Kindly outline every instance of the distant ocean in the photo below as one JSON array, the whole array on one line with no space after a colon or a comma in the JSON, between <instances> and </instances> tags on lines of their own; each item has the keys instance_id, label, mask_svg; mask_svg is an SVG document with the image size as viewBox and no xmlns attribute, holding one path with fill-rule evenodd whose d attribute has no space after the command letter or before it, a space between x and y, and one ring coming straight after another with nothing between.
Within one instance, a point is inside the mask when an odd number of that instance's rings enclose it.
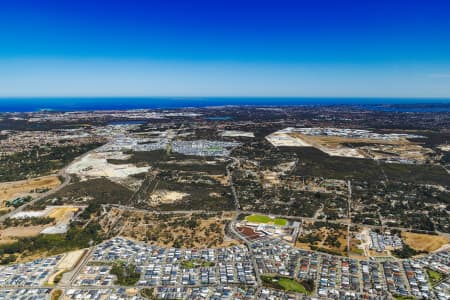
<instances>
[{"instance_id":1,"label":"distant ocean","mask_svg":"<svg viewBox=\"0 0 450 300\"><path fill-rule=\"evenodd\" d=\"M39 98L0 98L0 112L32 112L44 110L61 111L94 110L116 110L139 109L170 109L190 107L200 107L234 105L269 106L317 105L356 105L368 109L384 111L411 112L450 112L450 99L400 98L273 98L244 98L234 97L226 98L212 97L196 98L170 97L162 98L160 97L142 98Z\"/></svg>"}]
</instances>

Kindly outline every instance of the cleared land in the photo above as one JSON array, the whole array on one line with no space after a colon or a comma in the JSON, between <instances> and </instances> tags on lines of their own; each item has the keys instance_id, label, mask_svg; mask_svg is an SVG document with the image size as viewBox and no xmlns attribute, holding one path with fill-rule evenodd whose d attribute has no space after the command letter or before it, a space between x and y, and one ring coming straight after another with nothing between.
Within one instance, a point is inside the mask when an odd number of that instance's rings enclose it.
<instances>
[{"instance_id":1,"label":"cleared land","mask_svg":"<svg viewBox=\"0 0 450 300\"><path fill-rule=\"evenodd\" d=\"M90 178L102 178L100 177L123 179L136 174L147 172L150 167L138 167L133 164L128 163L122 164L117 164L109 163L110 160L124 160L130 157L119 152L95 152L87 155L80 160L74 162L67 168L67 172L79 176L82 180L86 180Z\"/></svg>"},{"instance_id":2,"label":"cleared land","mask_svg":"<svg viewBox=\"0 0 450 300\"><path fill-rule=\"evenodd\" d=\"M100 222L105 231L114 232L114 228L120 229L120 235L160 246L168 247L185 248L226 247L232 245L240 244L240 242L225 236L225 229L228 223L233 217L233 213L224 213L204 214L198 213L176 214L155 214L150 212L138 211L129 211L113 208L102 218Z\"/></svg>"},{"instance_id":3,"label":"cleared land","mask_svg":"<svg viewBox=\"0 0 450 300\"><path fill-rule=\"evenodd\" d=\"M272 224L280 226L284 226L287 224L287 220L282 218L272 218L268 216L264 215L250 215L245 218L246 221L253 223L257 223Z\"/></svg>"},{"instance_id":4,"label":"cleared land","mask_svg":"<svg viewBox=\"0 0 450 300\"><path fill-rule=\"evenodd\" d=\"M36 226L31 226L23 227L25 226L11 227L0 230L0 243L8 243L17 240L17 238L28 237L36 236L47 226L43 225L34 225Z\"/></svg>"},{"instance_id":5,"label":"cleared land","mask_svg":"<svg viewBox=\"0 0 450 300\"><path fill-rule=\"evenodd\" d=\"M255 137L253 132L248 132L236 130L227 130L220 133L220 135L224 137L242 137L253 138Z\"/></svg>"},{"instance_id":6,"label":"cleared land","mask_svg":"<svg viewBox=\"0 0 450 300\"><path fill-rule=\"evenodd\" d=\"M53 207L49 214L46 216L53 218L58 222L64 222L68 220L72 215L74 213L78 211L79 209L78 207L68 206L64 206L60 207Z\"/></svg>"},{"instance_id":7,"label":"cleared land","mask_svg":"<svg viewBox=\"0 0 450 300\"><path fill-rule=\"evenodd\" d=\"M422 234L409 232L402 232L402 236L406 244L407 244L412 248L418 251L424 251L431 252L436 250L449 243L450 241L447 237L435 235Z\"/></svg>"},{"instance_id":8,"label":"cleared land","mask_svg":"<svg viewBox=\"0 0 450 300\"><path fill-rule=\"evenodd\" d=\"M277 147L313 147L331 156L355 158L364 158L381 160L400 159L415 160L423 163L433 151L402 137L397 139L390 140L386 139L350 137L312 135L304 134L299 132L282 130L271 134L265 138L272 144Z\"/></svg>"},{"instance_id":9,"label":"cleared land","mask_svg":"<svg viewBox=\"0 0 450 300\"><path fill-rule=\"evenodd\" d=\"M151 205L157 205L163 203L173 203L183 199L185 196L189 196L189 194L175 191L163 190L158 190L153 193L150 196Z\"/></svg>"},{"instance_id":10,"label":"cleared land","mask_svg":"<svg viewBox=\"0 0 450 300\"><path fill-rule=\"evenodd\" d=\"M64 273L73 269L86 251L87 250L81 249L77 250L66 253L63 258L60 262L57 267L57 271L51 276L50 277L48 281L49 284L55 284L55 278L57 277L61 277L63 272Z\"/></svg>"},{"instance_id":11,"label":"cleared land","mask_svg":"<svg viewBox=\"0 0 450 300\"><path fill-rule=\"evenodd\" d=\"M54 218L54 221L44 225L29 225L23 226L23 225L5 228L0 230L0 244L9 243L15 241L19 238L36 236L43 232L47 231L51 231L52 228L64 226L68 225L71 218L74 213L80 209L78 207L66 206L60 207L47 207L46 209L38 211L23 211L16 214L12 217L13 219L30 218L38 218L47 217Z\"/></svg>"},{"instance_id":12,"label":"cleared land","mask_svg":"<svg viewBox=\"0 0 450 300\"><path fill-rule=\"evenodd\" d=\"M45 176L32 179L17 181L12 182L0 183L0 207L4 207L5 201L11 200L19 197L32 196L36 196L40 190L41 191L48 189L52 189L62 184L57 176Z\"/></svg>"}]
</instances>

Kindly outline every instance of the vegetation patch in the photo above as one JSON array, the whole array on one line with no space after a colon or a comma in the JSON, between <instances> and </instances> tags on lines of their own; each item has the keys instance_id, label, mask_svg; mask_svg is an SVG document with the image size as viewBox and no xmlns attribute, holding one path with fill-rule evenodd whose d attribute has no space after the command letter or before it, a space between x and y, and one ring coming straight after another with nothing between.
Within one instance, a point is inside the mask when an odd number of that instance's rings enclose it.
<instances>
[{"instance_id":1,"label":"vegetation patch","mask_svg":"<svg viewBox=\"0 0 450 300\"><path fill-rule=\"evenodd\" d=\"M60 298L62 295L62 290L58 289L54 290L53 291L51 294L51 300L56 300L60 299Z\"/></svg>"},{"instance_id":2,"label":"vegetation patch","mask_svg":"<svg viewBox=\"0 0 450 300\"><path fill-rule=\"evenodd\" d=\"M117 281L116 279L115 284L127 286L131 286L136 284L139 280L140 276L140 273L136 271L136 266L133 264L126 264L126 263L122 261L118 261L113 265L111 270L110 273L117 276Z\"/></svg>"},{"instance_id":3,"label":"vegetation patch","mask_svg":"<svg viewBox=\"0 0 450 300\"><path fill-rule=\"evenodd\" d=\"M66 274L67 270L62 270L54 277L53 282L54 284L58 284L61 280L65 272Z\"/></svg>"},{"instance_id":4,"label":"vegetation patch","mask_svg":"<svg viewBox=\"0 0 450 300\"><path fill-rule=\"evenodd\" d=\"M347 229L345 225L319 221L312 223L305 223L303 232L298 238L296 246L300 248L313 250L335 255L340 255L347 256Z\"/></svg>"},{"instance_id":5,"label":"vegetation patch","mask_svg":"<svg viewBox=\"0 0 450 300\"><path fill-rule=\"evenodd\" d=\"M123 186L104 178L98 178L82 182L76 182L67 186L53 194L43 201L41 201L34 207L39 208L45 205L81 204L91 203L104 204L127 204L132 195L132 191Z\"/></svg>"},{"instance_id":6,"label":"vegetation patch","mask_svg":"<svg viewBox=\"0 0 450 300\"><path fill-rule=\"evenodd\" d=\"M28 151L19 152L0 159L0 182L15 181L51 174L53 172L62 168L74 159L82 154L98 147L102 145L102 143L92 143L88 144L50 147L45 146L41 147L35 147Z\"/></svg>"},{"instance_id":7,"label":"vegetation patch","mask_svg":"<svg viewBox=\"0 0 450 300\"><path fill-rule=\"evenodd\" d=\"M157 214L150 212L136 212L113 208L99 220L106 232L108 232L109 224L115 224L113 228L123 228L120 235L137 240L144 241L148 243L165 247L183 248L226 247L233 245L239 244L239 241L225 237L225 231L227 226L233 215L232 213L204 213L182 214Z\"/></svg>"},{"instance_id":8,"label":"vegetation patch","mask_svg":"<svg viewBox=\"0 0 450 300\"><path fill-rule=\"evenodd\" d=\"M405 243L401 249L393 250L392 252L396 257L404 259L409 258L422 253L427 253L423 251L418 251L412 248L406 244Z\"/></svg>"},{"instance_id":9,"label":"vegetation patch","mask_svg":"<svg viewBox=\"0 0 450 300\"><path fill-rule=\"evenodd\" d=\"M262 280L264 285L268 287L281 290L294 292L298 293L309 294L314 290L314 284L312 280L299 281L295 279L287 277L279 276L261 276L261 280Z\"/></svg>"},{"instance_id":10,"label":"vegetation patch","mask_svg":"<svg viewBox=\"0 0 450 300\"><path fill-rule=\"evenodd\" d=\"M147 299L151 299L152 300L157 298L154 295L154 289L152 288L144 288L140 290L140 295L145 298Z\"/></svg>"},{"instance_id":11,"label":"vegetation patch","mask_svg":"<svg viewBox=\"0 0 450 300\"><path fill-rule=\"evenodd\" d=\"M206 261L201 259L194 259L192 260L185 260L181 261L181 266L186 269L190 269L207 267L211 267L215 266L215 263L210 261Z\"/></svg>"},{"instance_id":12,"label":"vegetation patch","mask_svg":"<svg viewBox=\"0 0 450 300\"><path fill-rule=\"evenodd\" d=\"M434 287L435 285L441 281L444 277L444 275L436 271L430 269L426 269L430 284Z\"/></svg>"},{"instance_id":13,"label":"vegetation patch","mask_svg":"<svg viewBox=\"0 0 450 300\"><path fill-rule=\"evenodd\" d=\"M27 217L23 218L6 218L3 222L3 226L6 227L13 227L22 226L29 227L27 226L46 225L51 223L55 223L55 218L51 217Z\"/></svg>"},{"instance_id":14,"label":"vegetation patch","mask_svg":"<svg viewBox=\"0 0 450 300\"><path fill-rule=\"evenodd\" d=\"M100 225L95 223L90 223L85 226L78 224L72 224L68 231L64 234L40 235L33 237L29 237L21 238L14 242L9 244L0 244L0 263L9 263L14 262L17 256L22 256L24 257L38 253L50 255L55 255L77 249L87 248L93 244L100 243L103 239ZM11 259L12 256L14 260Z\"/></svg>"},{"instance_id":15,"label":"vegetation patch","mask_svg":"<svg viewBox=\"0 0 450 300\"><path fill-rule=\"evenodd\" d=\"M399 296L395 296L393 297L397 300L415 300L416 298L412 296L405 296L397 295Z\"/></svg>"}]
</instances>

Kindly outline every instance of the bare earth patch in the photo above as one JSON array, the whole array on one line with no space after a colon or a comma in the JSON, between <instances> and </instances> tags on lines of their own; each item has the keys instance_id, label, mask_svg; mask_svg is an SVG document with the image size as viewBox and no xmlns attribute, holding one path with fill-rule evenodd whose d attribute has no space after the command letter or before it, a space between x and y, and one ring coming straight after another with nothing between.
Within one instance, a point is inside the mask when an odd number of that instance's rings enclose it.
<instances>
[{"instance_id":1,"label":"bare earth patch","mask_svg":"<svg viewBox=\"0 0 450 300\"><path fill-rule=\"evenodd\" d=\"M49 285L55 284L54 279L55 281L55 277L62 273L72 270L83 256L87 250L83 249L79 249L81 250L77 250L66 253L62 259L57 266L56 271L56 272L49 277L48 282Z\"/></svg>"},{"instance_id":2,"label":"bare earth patch","mask_svg":"<svg viewBox=\"0 0 450 300\"><path fill-rule=\"evenodd\" d=\"M409 232L402 232L402 236L406 244L407 244L412 248L416 250L431 252L436 250L449 243L450 241L447 237L435 235L422 234Z\"/></svg>"},{"instance_id":3,"label":"bare earth patch","mask_svg":"<svg viewBox=\"0 0 450 300\"><path fill-rule=\"evenodd\" d=\"M419 144L410 141L406 138L400 137L394 139L366 138L353 137L314 135L304 134L288 128L269 134L266 138L270 143L277 147L283 146L298 147L313 147L331 156L359 158L370 158L380 160L398 159L398 158L423 162L434 152L430 149L426 148Z\"/></svg>"},{"instance_id":4,"label":"bare earth patch","mask_svg":"<svg viewBox=\"0 0 450 300\"><path fill-rule=\"evenodd\" d=\"M138 167L132 164L113 164L108 162L109 159L125 159L129 156L125 156L120 152L98 152L94 153L91 153L85 156L81 159L74 162L67 168L67 173L74 174L80 177L82 181L91 178L99 178L104 177L108 178L123 179L127 178L132 175L147 172L150 167Z\"/></svg>"},{"instance_id":5,"label":"bare earth patch","mask_svg":"<svg viewBox=\"0 0 450 300\"><path fill-rule=\"evenodd\" d=\"M0 230L0 239L9 241L14 240L17 236L17 238L24 237L30 237L38 235L46 226L44 225L38 225L34 226L27 226L11 227Z\"/></svg>"},{"instance_id":6,"label":"bare earth patch","mask_svg":"<svg viewBox=\"0 0 450 300\"><path fill-rule=\"evenodd\" d=\"M67 222L73 214L79 210L79 208L78 207L68 206L64 206L60 207L54 207L47 216L55 219L58 223L61 222Z\"/></svg>"},{"instance_id":7,"label":"bare earth patch","mask_svg":"<svg viewBox=\"0 0 450 300\"><path fill-rule=\"evenodd\" d=\"M41 233L51 233L53 228L59 228L62 226L67 227L72 217L80 208L72 206L48 206L46 209L38 211L21 211L10 218L17 219L39 217L49 217L54 218L54 222L47 224L43 225L29 226L22 226L10 227L0 230L0 243L5 242L10 242L20 237L30 237L35 236ZM58 231L54 233L62 233Z\"/></svg>"},{"instance_id":8,"label":"bare earth patch","mask_svg":"<svg viewBox=\"0 0 450 300\"><path fill-rule=\"evenodd\" d=\"M150 199L151 205L157 205L162 203L166 204L169 203L173 203L183 199L184 197L189 196L189 194L176 191L162 190L158 190L156 191L150 195Z\"/></svg>"},{"instance_id":9,"label":"bare earth patch","mask_svg":"<svg viewBox=\"0 0 450 300\"><path fill-rule=\"evenodd\" d=\"M45 189L52 189L62 184L57 176L51 175L53 176L46 176L32 179L17 181L12 182L0 183L0 207L4 207L4 202L19 197L32 196L37 196L38 194L36 190Z\"/></svg>"}]
</instances>

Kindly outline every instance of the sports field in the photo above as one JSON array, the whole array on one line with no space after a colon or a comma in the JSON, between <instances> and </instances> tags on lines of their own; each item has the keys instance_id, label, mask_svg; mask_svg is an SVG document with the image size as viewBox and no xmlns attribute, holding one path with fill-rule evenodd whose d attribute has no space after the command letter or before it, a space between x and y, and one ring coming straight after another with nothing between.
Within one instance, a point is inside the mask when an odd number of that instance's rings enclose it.
<instances>
[{"instance_id":1,"label":"sports field","mask_svg":"<svg viewBox=\"0 0 450 300\"><path fill-rule=\"evenodd\" d=\"M248 222L256 223L271 224L272 224L280 226L284 226L287 224L287 220L282 218L270 218L269 216L263 215L250 215L245 218Z\"/></svg>"}]
</instances>

